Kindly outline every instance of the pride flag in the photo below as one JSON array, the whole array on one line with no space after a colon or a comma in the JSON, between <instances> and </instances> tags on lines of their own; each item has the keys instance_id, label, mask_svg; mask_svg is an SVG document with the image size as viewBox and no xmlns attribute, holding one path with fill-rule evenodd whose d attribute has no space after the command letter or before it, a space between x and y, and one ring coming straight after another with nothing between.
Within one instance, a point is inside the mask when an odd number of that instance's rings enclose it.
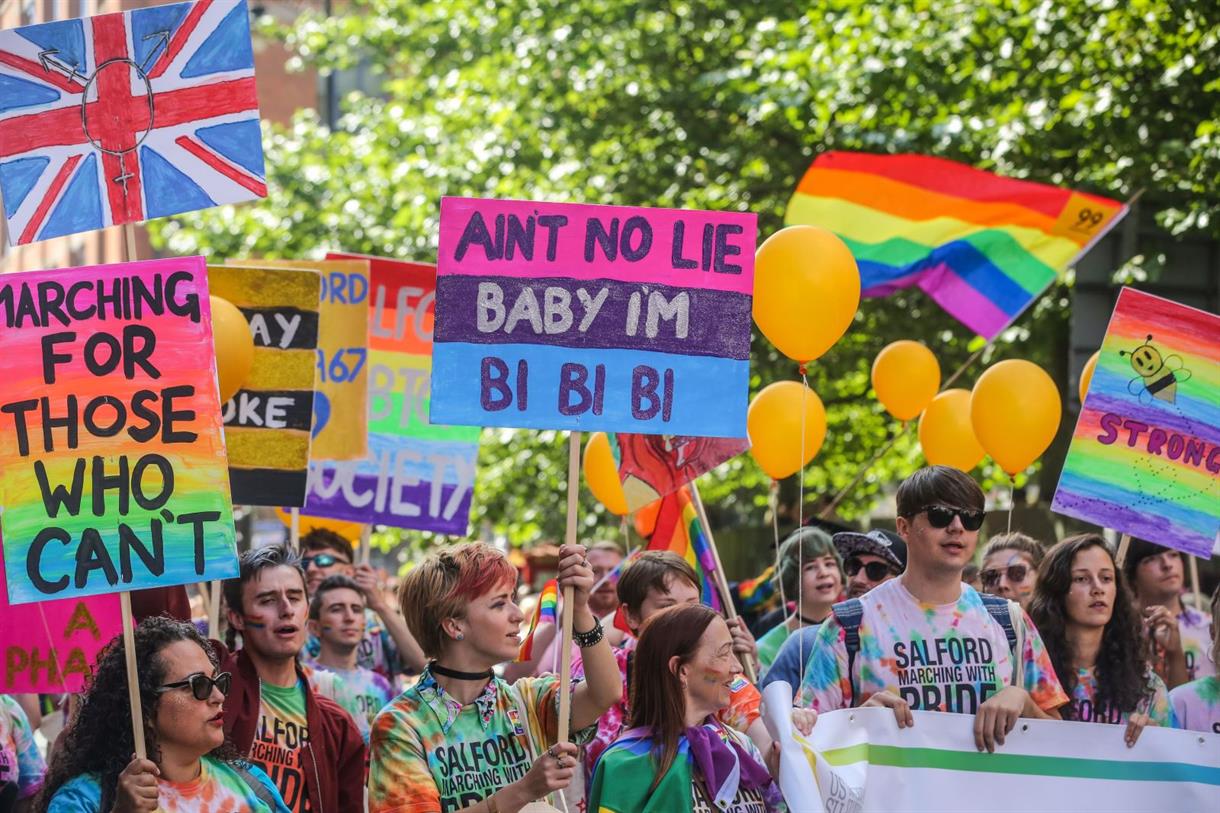
<instances>
[{"instance_id":1,"label":"pride flag","mask_svg":"<svg viewBox=\"0 0 1220 813\"><path fill-rule=\"evenodd\" d=\"M884 155L834 151L818 156L802 179L787 209L785 223L814 225L833 231L849 246L859 266L863 296L886 296L901 288L917 286L960 322L989 340L1010 325L1038 296L1126 214L1127 207L1118 201L1039 183L1008 178L945 159L912 154Z\"/></svg>"},{"instance_id":2,"label":"pride flag","mask_svg":"<svg viewBox=\"0 0 1220 813\"><path fill-rule=\"evenodd\" d=\"M649 529L646 523L652 513L643 511L637 514L637 530L648 539L647 550L668 550L680 554L699 575L701 586L701 599L703 603L717 610L721 610L721 599L714 580L715 562L707 535L701 524L686 486L658 500L654 521Z\"/></svg>"},{"instance_id":3,"label":"pride flag","mask_svg":"<svg viewBox=\"0 0 1220 813\"><path fill-rule=\"evenodd\" d=\"M758 612L770 603L775 594L775 584L774 580L775 566L771 565L758 576L752 579L744 580L738 583L736 591L741 600L742 610L747 613Z\"/></svg>"},{"instance_id":4,"label":"pride flag","mask_svg":"<svg viewBox=\"0 0 1220 813\"><path fill-rule=\"evenodd\" d=\"M531 619L529 630L520 647L517 662L525 662L531 660L533 655L532 651L535 632L539 624L545 622L555 624L557 616L558 592L557 579L552 579L545 583L540 594Z\"/></svg>"}]
</instances>

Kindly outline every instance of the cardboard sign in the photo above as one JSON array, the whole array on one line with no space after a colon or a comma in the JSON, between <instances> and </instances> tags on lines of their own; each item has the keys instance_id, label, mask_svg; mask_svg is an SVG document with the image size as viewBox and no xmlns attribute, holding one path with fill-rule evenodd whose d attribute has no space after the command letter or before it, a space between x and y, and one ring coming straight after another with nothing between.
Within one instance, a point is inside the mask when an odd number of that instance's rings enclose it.
<instances>
[{"instance_id":1,"label":"cardboard sign","mask_svg":"<svg viewBox=\"0 0 1220 813\"><path fill-rule=\"evenodd\" d=\"M371 267L372 291L369 300L369 437L370 455L360 462L313 463L306 513L349 520L457 535L466 535L475 474L480 430L473 427L438 426L429 422L429 375L431 368L436 266L365 256ZM329 258L353 257L332 253Z\"/></svg>"},{"instance_id":2,"label":"cardboard sign","mask_svg":"<svg viewBox=\"0 0 1220 813\"><path fill-rule=\"evenodd\" d=\"M618 468L629 512L634 512L677 490L687 483L749 449L749 439L713 438L666 435L642 435L619 433L612 436L612 450L618 463Z\"/></svg>"},{"instance_id":3,"label":"cardboard sign","mask_svg":"<svg viewBox=\"0 0 1220 813\"><path fill-rule=\"evenodd\" d=\"M0 276L0 497L9 599L14 604L227 578L238 573L204 258L190 257Z\"/></svg>"},{"instance_id":4,"label":"cardboard sign","mask_svg":"<svg viewBox=\"0 0 1220 813\"><path fill-rule=\"evenodd\" d=\"M121 632L121 613L117 594L43 602L15 607L8 604L6 589L0 589L0 648L3 652L3 670L0 674L0 693L55 693L83 691L85 680L96 664L97 655L104 646ZM4 566L0 558L0 585L5 581Z\"/></svg>"},{"instance_id":5,"label":"cardboard sign","mask_svg":"<svg viewBox=\"0 0 1220 813\"><path fill-rule=\"evenodd\" d=\"M732 437L745 437L756 221L752 214L451 198L444 198L441 207L432 415L434 421L455 424Z\"/></svg>"},{"instance_id":6,"label":"cardboard sign","mask_svg":"<svg viewBox=\"0 0 1220 813\"><path fill-rule=\"evenodd\" d=\"M233 502L237 504L300 507L305 503L310 452L310 437L314 411L315 359L318 340L320 276L316 271L302 270L238 268L213 266L208 269L210 291L237 306L249 323L255 347L252 368L240 391L222 406Z\"/></svg>"},{"instance_id":7,"label":"cardboard sign","mask_svg":"<svg viewBox=\"0 0 1220 813\"><path fill-rule=\"evenodd\" d=\"M267 193L248 10L245 0L202 0L84 18L60 20L0 32L0 182L10 243L14 245L264 197Z\"/></svg>"},{"instance_id":8,"label":"cardboard sign","mask_svg":"<svg viewBox=\"0 0 1220 813\"><path fill-rule=\"evenodd\" d=\"M1220 317L1127 287L1120 292L1052 504L1052 510L1152 542L1208 558L1220 537Z\"/></svg>"},{"instance_id":9,"label":"cardboard sign","mask_svg":"<svg viewBox=\"0 0 1220 813\"><path fill-rule=\"evenodd\" d=\"M258 260L233 262L228 265L315 270L322 279L319 330L316 358L317 379L311 460L360 460L367 453L368 322L369 265L367 260L314 261L298 260Z\"/></svg>"}]
</instances>

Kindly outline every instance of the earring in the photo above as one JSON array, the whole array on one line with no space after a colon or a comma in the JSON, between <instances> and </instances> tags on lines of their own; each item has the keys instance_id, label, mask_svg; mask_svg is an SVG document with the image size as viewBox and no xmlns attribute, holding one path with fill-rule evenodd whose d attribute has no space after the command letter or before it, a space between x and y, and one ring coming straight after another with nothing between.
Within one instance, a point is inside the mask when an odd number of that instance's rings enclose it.
<instances>
[{"instance_id":1,"label":"earring","mask_svg":"<svg viewBox=\"0 0 1220 813\"><path fill-rule=\"evenodd\" d=\"M464 635L463 633L459 631L455 636L455 640L461 641L464 640Z\"/></svg>"}]
</instances>

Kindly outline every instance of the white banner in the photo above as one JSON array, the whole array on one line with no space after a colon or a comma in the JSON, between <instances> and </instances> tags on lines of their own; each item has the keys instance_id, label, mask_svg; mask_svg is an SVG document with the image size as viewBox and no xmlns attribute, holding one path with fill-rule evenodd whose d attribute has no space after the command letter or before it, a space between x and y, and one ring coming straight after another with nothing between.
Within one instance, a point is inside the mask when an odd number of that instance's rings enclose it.
<instances>
[{"instance_id":1,"label":"white banner","mask_svg":"<svg viewBox=\"0 0 1220 813\"><path fill-rule=\"evenodd\" d=\"M820 715L812 735L805 739L790 723L791 687L779 681L764 690L764 721L781 748L780 785L793 813L853 813L875 811L1024 813L1063 810L1074 813L1132 811L1220 811L1220 735L1147 727L1134 748L1127 748L1122 740L1126 726L1022 719L994 754L976 751L972 715L916 711L914 728L899 730L891 710L878 708L842 710Z\"/></svg>"}]
</instances>

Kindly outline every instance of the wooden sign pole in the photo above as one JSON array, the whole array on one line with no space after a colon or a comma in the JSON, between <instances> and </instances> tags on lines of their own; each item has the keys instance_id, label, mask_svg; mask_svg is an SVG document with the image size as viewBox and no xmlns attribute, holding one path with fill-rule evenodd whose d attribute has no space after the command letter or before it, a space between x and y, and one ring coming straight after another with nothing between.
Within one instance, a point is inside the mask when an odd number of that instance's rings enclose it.
<instances>
[{"instance_id":1,"label":"wooden sign pole","mask_svg":"<svg viewBox=\"0 0 1220 813\"><path fill-rule=\"evenodd\" d=\"M1192 599L1191 603L1197 611L1202 611L1205 602L1201 594L1200 587L1198 565L1198 557L1189 554L1185 557L1188 559L1191 591Z\"/></svg>"},{"instance_id":2,"label":"wooden sign pole","mask_svg":"<svg viewBox=\"0 0 1220 813\"><path fill-rule=\"evenodd\" d=\"M558 743L566 743L570 740L571 684L571 650L573 634L573 587L565 586L563 592L563 605L561 617L560 668ZM570 546L577 543L577 520L580 468L581 431L570 431L569 436L569 459L567 485L567 509L565 543Z\"/></svg>"},{"instance_id":3,"label":"wooden sign pole","mask_svg":"<svg viewBox=\"0 0 1220 813\"><path fill-rule=\"evenodd\" d=\"M736 620L738 616L727 581L704 505L696 482L692 480L690 484L692 498L700 521L706 534L715 565L715 579L725 607L726 614L729 620ZM758 678L752 660L746 657L741 665L752 683L758 683Z\"/></svg>"},{"instance_id":4,"label":"wooden sign pole","mask_svg":"<svg viewBox=\"0 0 1220 813\"><path fill-rule=\"evenodd\" d=\"M135 754L138 759L147 759L147 754L143 730L142 707L138 679L138 668L135 650L133 613L132 615L130 592L124 590L120 595L121 618L126 664L128 687Z\"/></svg>"},{"instance_id":5,"label":"wooden sign pole","mask_svg":"<svg viewBox=\"0 0 1220 813\"><path fill-rule=\"evenodd\" d=\"M220 630L219 625L221 601L221 580L214 580L210 582L210 588L211 598L209 610L209 636L216 640L220 640Z\"/></svg>"},{"instance_id":6,"label":"wooden sign pole","mask_svg":"<svg viewBox=\"0 0 1220 813\"><path fill-rule=\"evenodd\" d=\"M370 545L371 525L365 524L362 529L359 544L359 563L365 565L369 564L370 558Z\"/></svg>"},{"instance_id":7,"label":"wooden sign pole","mask_svg":"<svg viewBox=\"0 0 1220 813\"><path fill-rule=\"evenodd\" d=\"M1115 559L1117 566L1121 568L1123 566L1130 544L1130 536L1127 534L1122 534L1119 543Z\"/></svg>"},{"instance_id":8,"label":"wooden sign pole","mask_svg":"<svg viewBox=\"0 0 1220 813\"><path fill-rule=\"evenodd\" d=\"M290 544L293 549L299 551L300 543L300 515L299 508L294 507L290 509Z\"/></svg>"}]
</instances>

